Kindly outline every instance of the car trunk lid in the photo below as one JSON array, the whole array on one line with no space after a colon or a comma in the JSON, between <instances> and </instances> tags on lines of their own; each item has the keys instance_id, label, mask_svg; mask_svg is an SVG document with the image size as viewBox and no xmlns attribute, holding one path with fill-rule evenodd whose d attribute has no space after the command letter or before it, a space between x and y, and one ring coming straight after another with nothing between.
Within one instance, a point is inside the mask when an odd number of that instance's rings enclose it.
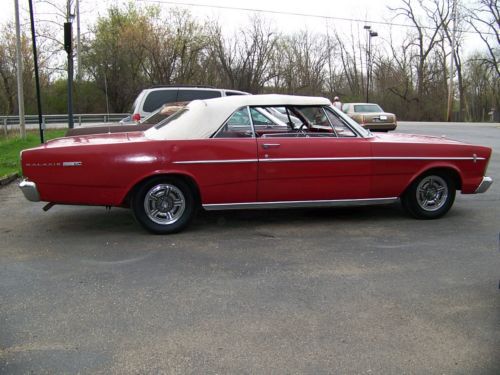
<instances>
[{"instance_id":1,"label":"car trunk lid","mask_svg":"<svg viewBox=\"0 0 500 375\"><path fill-rule=\"evenodd\" d=\"M94 134L59 138L51 140L40 146L44 148L55 148L72 146L99 145L111 144L127 142L135 142L148 140L144 137L144 133L139 131L139 132L108 133L102 134Z\"/></svg>"}]
</instances>

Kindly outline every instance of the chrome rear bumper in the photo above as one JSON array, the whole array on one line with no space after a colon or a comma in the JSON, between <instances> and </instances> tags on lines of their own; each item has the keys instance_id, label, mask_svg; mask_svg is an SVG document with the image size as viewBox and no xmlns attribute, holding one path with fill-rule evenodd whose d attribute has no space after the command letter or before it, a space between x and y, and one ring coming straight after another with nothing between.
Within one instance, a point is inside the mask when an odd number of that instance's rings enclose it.
<instances>
[{"instance_id":1,"label":"chrome rear bumper","mask_svg":"<svg viewBox=\"0 0 500 375\"><path fill-rule=\"evenodd\" d=\"M23 193L26 199L33 202L39 202L40 200L39 192L38 191L35 183L27 180L25 178L19 185L19 187Z\"/></svg>"},{"instance_id":2,"label":"chrome rear bumper","mask_svg":"<svg viewBox=\"0 0 500 375\"><path fill-rule=\"evenodd\" d=\"M483 193L487 191L492 184L493 183L493 179L490 177L483 177L482 181L476 190L475 193Z\"/></svg>"}]
</instances>

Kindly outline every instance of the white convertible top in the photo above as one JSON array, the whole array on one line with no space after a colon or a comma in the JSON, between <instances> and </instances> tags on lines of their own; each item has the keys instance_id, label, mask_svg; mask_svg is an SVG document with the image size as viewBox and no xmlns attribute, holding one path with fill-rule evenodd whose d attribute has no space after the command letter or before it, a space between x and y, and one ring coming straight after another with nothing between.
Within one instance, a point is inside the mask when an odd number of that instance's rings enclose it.
<instances>
[{"instance_id":1,"label":"white convertible top","mask_svg":"<svg viewBox=\"0 0 500 375\"><path fill-rule=\"evenodd\" d=\"M183 113L179 115L179 113L166 125L157 129L153 127L149 129L145 132L146 137L153 139L204 139L210 137L229 117L234 112L240 108L246 106L274 106L297 105L303 106L316 105L332 105L328 99L320 97L314 97L283 95L269 94L271 95L242 95L225 97L203 100L196 100L189 103Z\"/></svg>"}]
</instances>

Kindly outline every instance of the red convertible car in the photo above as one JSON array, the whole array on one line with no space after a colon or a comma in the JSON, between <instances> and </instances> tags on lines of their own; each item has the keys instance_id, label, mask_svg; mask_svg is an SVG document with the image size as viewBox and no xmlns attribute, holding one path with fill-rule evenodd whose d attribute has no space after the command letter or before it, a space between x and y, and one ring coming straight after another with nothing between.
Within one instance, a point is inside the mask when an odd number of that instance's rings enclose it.
<instances>
[{"instance_id":1,"label":"red convertible car","mask_svg":"<svg viewBox=\"0 0 500 375\"><path fill-rule=\"evenodd\" d=\"M53 140L35 148L22 151L21 158L24 179L19 186L28 200L49 202L45 209L55 204L118 206L131 208L137 220L149 231L157 233L174 233L186 227L199 207L209 210L338 206L393 203L399 199L409 214L417 218L430 219L441 217L452 207L457 189L465 194L484 193L494 181L485 174L492 150L488 148L437 137L396 134L373 135L335 108L325 98L272 95L253 95L194 101L147 131L67 137Z\"/></svg>"}]
</instances>

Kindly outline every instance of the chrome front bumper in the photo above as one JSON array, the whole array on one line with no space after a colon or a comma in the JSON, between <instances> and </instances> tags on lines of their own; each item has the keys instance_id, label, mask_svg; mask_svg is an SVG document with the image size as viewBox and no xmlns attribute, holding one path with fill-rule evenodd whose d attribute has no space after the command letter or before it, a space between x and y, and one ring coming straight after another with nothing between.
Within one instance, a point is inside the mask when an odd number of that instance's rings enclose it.
<instances>
[{"instance_id":1,"label":"chrome front bumper","mask_svg":"<svg viewBox=\"0 0 500 375\"><path fill-rule=\"evenodd\" d=\"M493 179L490 177L483 177L482 181L476 190L475 193L482 193L486 192L493 183Z\"/></svg>"},{"instance_id":2,"label":"chrome front bumper","mask_svg":"<svg viewBox=\"0 0 500 375\"><path fill-rule=\"evenodd\" d=\"M35 183L27 180L25 178L19 185L19 187L23 193L26 199L33 202L39 202L40 200L39 192L38 191Z\"/></svg>"}]
</instances>

